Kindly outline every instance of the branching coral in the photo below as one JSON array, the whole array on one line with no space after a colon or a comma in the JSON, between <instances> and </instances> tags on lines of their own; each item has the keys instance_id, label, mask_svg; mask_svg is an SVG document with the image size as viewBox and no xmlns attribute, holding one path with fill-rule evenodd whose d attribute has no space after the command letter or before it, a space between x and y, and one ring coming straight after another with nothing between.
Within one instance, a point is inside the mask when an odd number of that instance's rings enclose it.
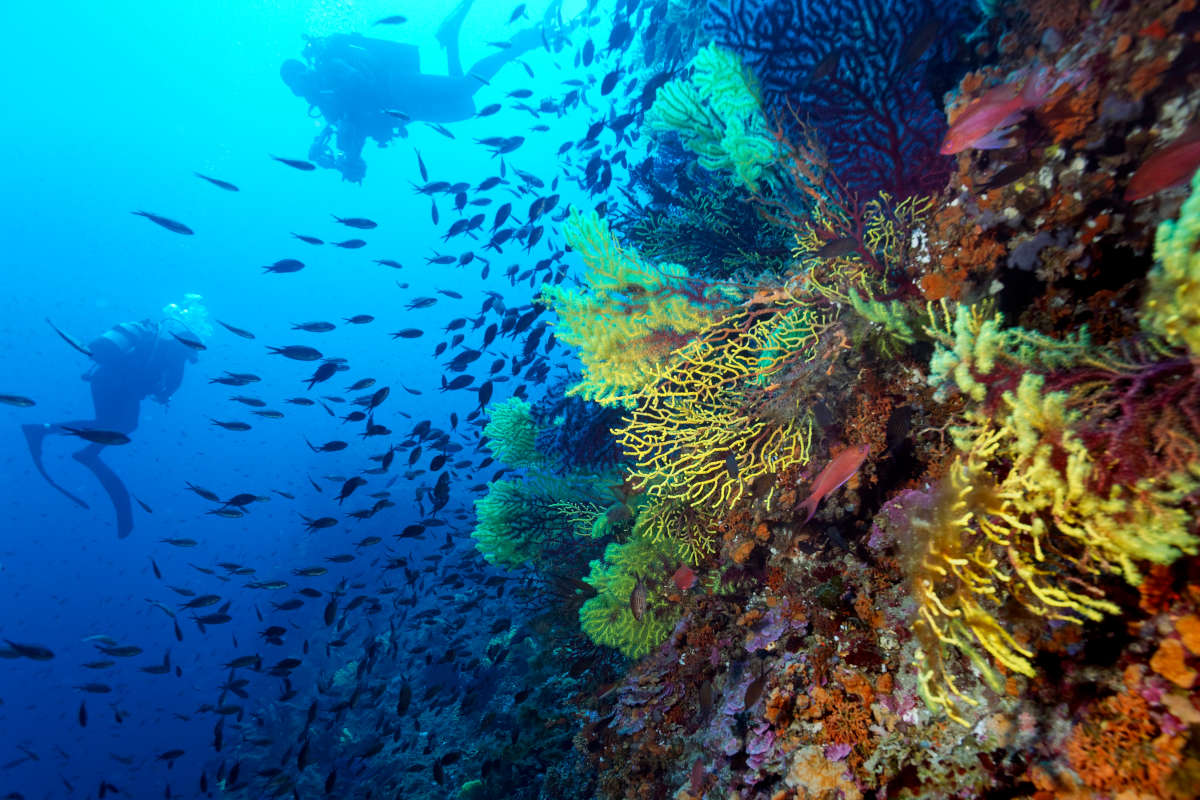
<instances>
[{"instance_id":1,"label":"branching coral","mask_svg":"<svg viewBox=\"0 0 1200 800\"><path fill-rule=\"evenodd\" d=\"M698 155L701 166L710 170L730 173L734 183L758 192L760 182L771 183L775 180L768 171L776 161L777 144L761 112L757 84L752 73L746 69L737 55L711 44L699 52L691 64L691 80L680 79L669 82L660 88L654 103L647 114L646 123L650 130L677 132L687 147Z\"/></svg>"}]
</instances>

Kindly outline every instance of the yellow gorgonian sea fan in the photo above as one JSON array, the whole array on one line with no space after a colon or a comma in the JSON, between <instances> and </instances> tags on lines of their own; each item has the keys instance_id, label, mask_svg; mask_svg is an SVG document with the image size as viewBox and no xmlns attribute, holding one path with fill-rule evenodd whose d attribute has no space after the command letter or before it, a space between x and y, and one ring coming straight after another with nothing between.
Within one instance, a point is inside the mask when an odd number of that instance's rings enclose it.
<instances>
[{"instance_id":1,"label":"yellow gorgonian sea fan","mask_svg":"<svg viewBox=\"0 0 1200 800\"><path fill-rule=\"evenodd\" d=\"M574 289L553 285L544 286L539 300L559 314L557 339L578 348L583 366L583 378L569 391L605 405L627 403L657 380L668 355L713 321L717 309L729 306L722 298L709 298L702 283L691 279L686 269L678 265L647 265L635 251L621 247L610 228L594 211L584 215L574 208L564 226L566 240L585 262L584 289Z\"/></svg>"}]
</instances>

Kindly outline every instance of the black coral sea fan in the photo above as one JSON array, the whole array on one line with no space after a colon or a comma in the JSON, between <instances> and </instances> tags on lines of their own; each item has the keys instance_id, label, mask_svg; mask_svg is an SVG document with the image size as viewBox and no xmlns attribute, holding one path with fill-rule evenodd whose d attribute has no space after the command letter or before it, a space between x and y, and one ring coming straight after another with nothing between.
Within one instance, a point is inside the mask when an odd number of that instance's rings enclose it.
<instances>
[{"instance_id":1,"label":"black coral sea fan","mask_svg":"<svg viewBox=\"0 0 1200 800\"><path fill-rule=\"evenodd\" d=\"M740 54L761 80L767 114L789 134L795 119L816 128L834 169L851 190L863 195L886 191L898 198L934 192L943 188L952 162L937 151L947 128L940 98L967 68L960 53L968 52L966 37L977 21L974 5L964 0L934 3L917 0L710 0L708 29L715 42Z\"/></svg>"}]
</instances>

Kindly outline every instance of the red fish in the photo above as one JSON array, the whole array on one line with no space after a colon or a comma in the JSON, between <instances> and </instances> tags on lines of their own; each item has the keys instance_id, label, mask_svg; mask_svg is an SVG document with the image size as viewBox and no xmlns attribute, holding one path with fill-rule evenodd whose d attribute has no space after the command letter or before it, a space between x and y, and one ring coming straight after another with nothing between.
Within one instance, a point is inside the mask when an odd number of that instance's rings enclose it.
<instances>
[{"instance_id":1,"label":"red fish","mask_svg":"<svg viewBox=\"0 0 1200 800\"><path fill-rule=\"evenodd\" d=\"M1200 123L1196 123L1165 147L1149 157L1132 176L1125 191L1124 198L1127 202L1134 202L1151 196L1162 190L1185 183L1200 166Z\"/></svg>"},{"instance_id":2,"label":"red fish","mask_svg":"<svg viewBox=\"0 0 1200 800\"><path fill-rule=\"evenodd\" d=\"M695 572L684 563L675 572L672 577L675 584L680 591L686 591L693 587L697 581L697 576Z\"/></svg>"},{"instance_id":3,"label":"red fish","mask_svg":"<svg viewBox=\"0 0 1200 800\"><path fill-rule=\"evenodd\" d=\"M813 483L810 496L796 508L808 510L804 522L807 523L815 513L817 507L823 498L846 483L859 469L869 453L869 446L865 444L847 448L840 453L822 470Z\"/></svg>"},{"instance_id":4,"label":"red fish","mask_svg":"<svg viewBox=\"0 0 1200 800\"><path fill-rule=\"evenodd\" d=\"M1012 128L1028 110L1042 105L1063 83L1080 81L1081 73L1071 73L1056 77L1047 69L1034 71L1022 84L1015 80L992 89L970 103L957 117L949 129L939 152L946 155L958 153L968 149L999 149L1013 145L1009 135Z\"/></svg>"}]
</instances>

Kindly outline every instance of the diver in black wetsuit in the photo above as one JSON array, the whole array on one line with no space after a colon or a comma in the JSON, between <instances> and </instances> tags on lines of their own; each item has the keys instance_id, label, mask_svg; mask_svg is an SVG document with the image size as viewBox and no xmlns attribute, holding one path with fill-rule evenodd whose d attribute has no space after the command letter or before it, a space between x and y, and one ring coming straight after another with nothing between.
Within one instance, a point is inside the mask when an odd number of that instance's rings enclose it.
<instances>
[{"instance_id":1,"label":"diver in black wetsuit","mask_svg":"<svg viewBox=\"0 0 1200 800\"><path fill-rule=\"evenodd\" d=\"M164 317L161 321L145 320L117 325L88 345L94 364L84 378L91 383L94 418L53 424L30 424L22 426L35 466L48 483L80 506L87 508L87 504L54 481L45 470L42 460L43 441L48 435L96 432L128 434L137 429L141 400L149 396L165 406L181 384L186 363L195 363L202 338L212 334L198 295L189 295L183 307L173 304L164 309ZM118 537L125 538L133 528L130 495L120 478L100 459L99 452L107 445L93 441L72 456L96 476L112 501L116 512Z\"/></svg>"},{"instance_id":2,"label":"diver in black wetsuit","mask_svg":"<svg viewBox=\"0 0 1200 800\"><path fill-rule=\"evenodd\" d=\"M309 36L303 61L289 59L281 66L280 75L295 95L309 102L309 115L321 115L327 123L310 148L309 158L320 166L340 170L344 180L361 183L367 167L360 151L369 136L382 148L396 136L407 136L406 121L416 120L440 123L467 120L475 114L474 94L506 63L547 41L543 25L519 31L503 50L478 60L465 74L460 61L459 30L473 0L463 0L438 28L437 37L447 52L448 75L422 74L417 46L366 37L360 34L339 34L318 38ZM559 8L556 3L547 12L547 27ZM552 34L559 41L565 32L558 28Z\"/></svg>"}]
</instances>

